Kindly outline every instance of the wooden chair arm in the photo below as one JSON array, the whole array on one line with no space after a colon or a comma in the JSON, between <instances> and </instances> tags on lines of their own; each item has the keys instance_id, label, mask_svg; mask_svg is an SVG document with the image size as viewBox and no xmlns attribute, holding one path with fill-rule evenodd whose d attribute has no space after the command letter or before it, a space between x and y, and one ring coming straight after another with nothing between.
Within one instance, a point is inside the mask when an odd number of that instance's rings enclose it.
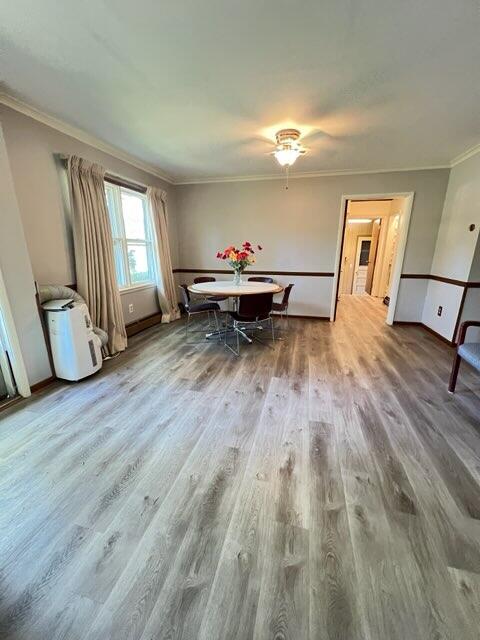
<instances>
[{"instance_id":1,"label":"wooden chair arm","mask_svg":"<svg viewBox=\"0 0 480 640\"><path fill-rule=\"evenodd\" d=\"M480 321L464 321L460 326L459 335L458 346L459 346L465 342L466 334L469 327L475 326L480 327Z\"/></svg>"}]
</instances>

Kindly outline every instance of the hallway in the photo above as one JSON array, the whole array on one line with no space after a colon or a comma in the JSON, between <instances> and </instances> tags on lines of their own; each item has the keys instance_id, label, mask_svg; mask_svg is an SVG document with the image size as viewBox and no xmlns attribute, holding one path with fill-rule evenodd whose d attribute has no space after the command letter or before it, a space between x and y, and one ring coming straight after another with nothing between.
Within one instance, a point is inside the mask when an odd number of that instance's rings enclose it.
<instances>
[{"instance_id":1,"label":"hallway","mask_svg":"<svg viewBox=\"0 0 480 640\"><path fill-rule=\"evenodd\" d=\"M369 326L373 326L377 327L381 323L385 323L388 307L384 305L382 299L365 294L357 295L344 294L339 296L337 307L337 320L341 320L348 322L352 319L359 321L365 320Z\"/></svg>"}]
</instances>

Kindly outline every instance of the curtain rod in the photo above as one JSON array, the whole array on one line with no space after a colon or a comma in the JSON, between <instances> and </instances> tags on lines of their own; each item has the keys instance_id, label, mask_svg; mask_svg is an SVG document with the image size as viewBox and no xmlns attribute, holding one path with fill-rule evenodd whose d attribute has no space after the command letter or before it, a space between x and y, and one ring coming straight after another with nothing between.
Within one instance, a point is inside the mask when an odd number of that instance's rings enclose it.
<instances>
[{"instance_id":1,"label":"curtain rod","mask_svg":"<svg viewBox=\"0 0 480 640\"><path fill-rule=\"evenodd\" d=\"M137 192L144 194L147 192L147 187L139 184L128 181L120 177L107 173L103 176L105 181L118 186L124 187Z\"/></svg>"},{"instance_id":2,"label":"curtain rod","mask_svg":"<svg viewBox=\"0 0 480 640\"><path fill-rule=\"evenodd\" d=\"M118 186L124 187L129 189L140 193L145 194L147 190L147 185L142 184L135 182L129 180L120 176L106 172L104 178L105 181ZM58 154L54 154L59 160L66 164L68 160L69 156L64 154L60 154L56 153Z\"/></svg>"}]
</instances>

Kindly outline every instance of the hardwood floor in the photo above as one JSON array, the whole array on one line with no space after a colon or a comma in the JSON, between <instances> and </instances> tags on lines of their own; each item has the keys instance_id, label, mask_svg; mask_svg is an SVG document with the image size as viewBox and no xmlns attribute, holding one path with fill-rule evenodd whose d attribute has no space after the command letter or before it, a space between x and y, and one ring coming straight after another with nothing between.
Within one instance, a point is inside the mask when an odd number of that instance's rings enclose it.
<instances>
[{"instance_id":1,"label":"hardwood floor","mask_svg":"<svg viewBox=\"0 0 480 640\"><path fill-rule=\"evenodd\" d=\"M339 305L337 323L292 319L290 334L273 348L245 345L239 360L216 344L185 344L182 324L158 326L132 338L127 354L106 363L100 375L78 384L59 385L0 416L0 638L20 640L301 639L390 640L479 640L480 616L480 380L463 364L455 397L446 392L453 351L419 327L386 327L383 306L368 297L347 297Z\"/></svg>"}]
</instances>

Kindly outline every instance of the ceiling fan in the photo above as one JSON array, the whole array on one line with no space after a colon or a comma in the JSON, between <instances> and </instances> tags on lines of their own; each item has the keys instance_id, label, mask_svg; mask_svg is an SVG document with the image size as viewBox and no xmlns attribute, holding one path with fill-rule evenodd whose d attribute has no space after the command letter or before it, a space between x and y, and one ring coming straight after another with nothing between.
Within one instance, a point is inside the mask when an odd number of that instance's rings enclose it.
<instances>
[{"instance_id":1,"label":"ceiling fan","mask_svg":"<svg viewBox=\"0 0 480 640\"><path fill-rule=\"evenodd\" d=\"M277 145L275 150L272 153L280 165L286 169L286 184L285 188L288 190L289 169L295 162L300 155L304 155L307 151L307 149L303 147L300 141L301 134L299 130L294 128L286 128L278 131L275 135Z\"/></svg>"},{"instance_id":2,"label":"ceiling fan","mask_svg":"<svg viewBox=\"0 0 480 640\"><path fill-rule=\"evenodd\" d=\"M287 168L293 165L298 157L306 153L307 149L302 146L299 140L301 134L298 129L290 128L286 128L278 131L275 135L277 145L276 150L272 152L272 153L281 166L286 166Z\"/></svg>"}]
</instances>

